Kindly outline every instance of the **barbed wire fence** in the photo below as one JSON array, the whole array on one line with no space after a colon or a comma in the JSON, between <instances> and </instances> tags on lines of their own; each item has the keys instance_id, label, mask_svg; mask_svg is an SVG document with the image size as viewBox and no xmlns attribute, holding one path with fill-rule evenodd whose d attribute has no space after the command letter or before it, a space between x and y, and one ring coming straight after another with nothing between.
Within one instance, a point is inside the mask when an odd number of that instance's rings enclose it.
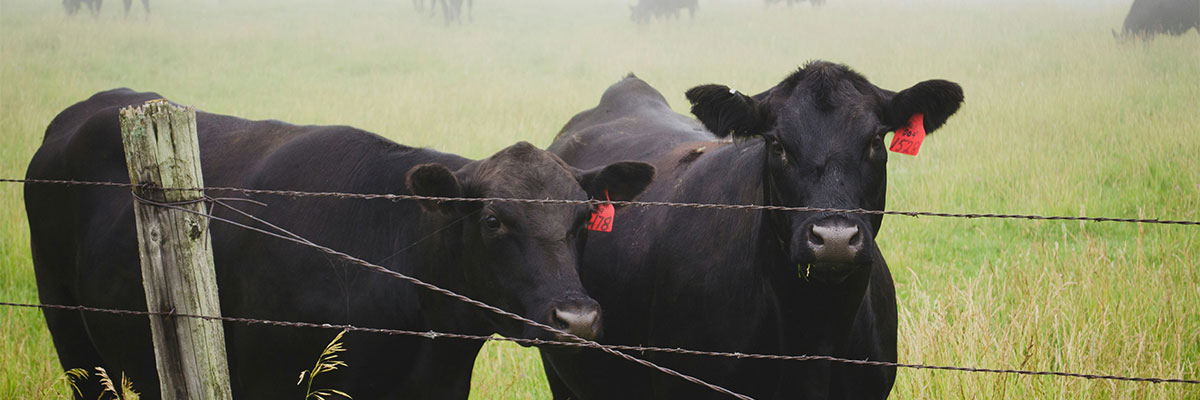
<instances>
[{"instance_id":1,"label":"barbed wire fence","mask_svg":"<svg viewBox=\"0 0 1200 400\"><path fill-rule=\"evenodd\" d=\"M1200 226L1200 220L1181 220L1150 218L1129 218L1020 214L984 213L949 213L939 212L827 208L809 207L773 206L746 204L726 204L626 201L542 199L445 197L395 194L375 194L256 189L229 187L179 188L160 188L154 189L165 190L210 192L233 192L247 194L274 194L292 198L307 197L330 197L343 199L386 200L397 201L418 200L473 202L505 202L535 204L589 205L602 204L611 204L616 206L659 207L730 210L761 210L795 212L830 212L856 214L887 215L899 215L913 217L929 216L933 217L979 219L1011 219L1138 223L1171 225ZM0 178L0 182L121 187L132 188L141 186L136 184L117 182L96 182L69 180L23 179Z\"/></svg>"},{"instance_id":2,"label":"barbed wire fence","mask_svg":"<svg viewBox=\"0 0 1200 400\"><path fill-rule=\"evenodd\" d=\"M743 359L794 361L827 361L857 365L895 367L902 368L1042 376L1053 376L1100 380L1164 383L1200 384L1200 380L1150 377L1138 377L1065 372L949 366L850 359L816 355L778 355L705 351L647 346L596 344L547 340L459 334L433 331L419 331L362 327L346 324L337 324L268 320L238 317L193 315L189 314L125 310L77 306L0 302L1 306L64 310L138 316L163 315L184 318L194 318L255 325L342 330L392 335L416 336L431 339L452 339L509 342L533 346L567 347L601 349L606 348L636 352L652 352Z\"/></svg>"},{"instance_id":3,"label":"barbed wire fence","mask_svg":"<svg viewBox=\"0 0 1200 400\"><path fill-rule=\"evenodd\" d=\"M380 334L417 336L433 339L444 338L489 341L505 341L535 346L564 346L596 349L741 400L748 397L679 372L630 355L623 351L667 353L714 357L791 361L825 361L849 364L903 368L1041 376L1049 376L1134 382L1200 384L1200 380L1175 378L1139 377L1052 371L1043 371L915 364L839 358L825 355L777 355L717 352L674 348L602 344L573 335L523 317L315 243L231 206L224 204L223 200L247 200L238 198L220 199L205 195L203 200L224 207L278 232L273 232L212 215L200 213L171 204L156 202L142 198L131 192L135 201L156 206L179 210L313 248L342 260L413 284L567 339L562 341L469 335L429 331L425 332L362 327L352 325L268 320L239 317L224 317L98 308L79 305L61 305L0 302L0 306L69 310L143 316L160 315L253 324L293 327L336 329ZM404 201L419 200L459 202L507 202L533 204L587 205L606 204L641 207L668 207L725 210L765 210L791 212L824 212L885 215L926 216L952 218L977 218L1139 223L1169 225L1200 226L1200 221L1177 219L1097 217L1079 216L1052 216L1029 214L959 213L746 205L630 201L441 197L409 195L255 189L227 187L181 188L150 187L159 190L169 190L281 195L289 198L312 197L326 197L349 199ZM92 181L0 178L0 182L11 183L98 186L133 189L142 185L119 182L96 182Z\"/></svg>"}]
</instances>

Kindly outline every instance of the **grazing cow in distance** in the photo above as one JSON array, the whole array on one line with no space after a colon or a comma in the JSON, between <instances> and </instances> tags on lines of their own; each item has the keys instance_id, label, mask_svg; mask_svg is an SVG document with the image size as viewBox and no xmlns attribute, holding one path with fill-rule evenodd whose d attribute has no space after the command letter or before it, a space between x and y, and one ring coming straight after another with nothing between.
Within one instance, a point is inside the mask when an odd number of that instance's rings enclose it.
<instances>
[{"instance_id":1,"label":"grazing cow in distance","mask_svg":"<svg viewBox=\"0 0 1200 400\"><path fill-rule=\"evenodd\" d=\"M77 13L81 7L81 4L86 3L90 12L94 17L99 15L103 0L64 0L63 3L65 9L68 15L73 15ZM124 6L124 14L127 19L131 9L132 0L123 0ZM142 0L143 7L146 14L148 20L150 11L148 0Z\"/></svg>"},{"instance_id":2,"label":"grazing cow in distance","mask_svg":"<svg viewBox=\"0 0 1200 400\"><path fill-rule=\"evenodd\" d=\"M267 222L312 241L587 339L598 336L602 311L581 287L576 270L592 208L578 204L530 204L510 202L394 201L242 194L212 212L215 216L265 228ZM630 200L644 189L653 178L654 168L641 162L616 162L585 171L568 166L557 157L522 141L480 161L398 144L374 134L346 126L301 126L197 112L200 153L205 184L259 189L410 194L437 197ZM561 337L343 261L318 250L220 222L209 224L223 316L479 335L499 334L517 338L557 339ZM145 311L131 192L113 188L27 184L24 191L40 302ZM467 398L474 359L483 342L349 332L344 338L346 367L322 375L320 387L340 389L359 399L404 398ZM162 97L121 88L97 94L64 110L49 124L44 141L28 167L27 178L128 182L117 109ZM44 314L63 369L104 367L109 373L128 376L149 400L160 396L147 318L46 309ZM295 383L299 372L311 368L334 333L328 330L228 323L224 324L234 398L253 399L301 399L306 392ZM101 390L94 379L81 386L85 400L98 397ZM255 215L263 224L236 213L235 208Z\"/></svg>"},{"instance_id":3,"label":"grazing cow in distance","mask_svg":"<svg viewBox=\"0 0 1200 400\"><path fill-rule=\"evenodd\" d=\"M1124 21L1122 33L1113 32L1114 37L1131 37L1136 36L1149 38L1159 34L1181 35L1192 29L1196 29L1200 34L1200 0L1134 0Z\"/></svg>"},{"instance_id":4,"label":"grazing cow in distance","mask_svg":"<svg viewBox=\"0 0 1200 400\"><path fill-rule=\"evenodd\" d=\"M643 24L648 23L654 18L665 20L669 18L678 19L682 9L688 9L690 18L694 19L695 13L698 8L698 4L697 0L639 0L638 4L630 6L631 12L631 20L638 24Z\"/></svg>"},{"instance_id":5,"label":"grazing cow in distance","mask_svg":"<svg viewBox=\"0 0 1200 400\"><path fill-rule=\"evenodd\" d=\"M612 233L592 232L579 276L588 292L605 310L605 343L727 352L793 355L823 355L862 360L897 361L897 313L892 275L875 241L883 218L876 214L701 209L684 207L629 207L615 214ZM657 178L640 198L645 201L879 210L885 209L887 148L884 135L899 128L917 126L928 132L936 131L959 107L963 97L957 83L930 79L898 92L881 89L844 65L813 61L762 93L751 96L722 85L702 85L686 92L697 120L674 112L657 90L632 74L606 89L597 106L573 116L548 149L576 168L589 168L621 159L643 160L656 166ZM647 352L645 359L755 398L878 399L887 397L895 380L895 368L830 363L739 359ZM720 394L588 349L575 354L543 353L544 366L555 398L596 399L680 399L721 398Z\"/></svg>"},{"instance_id":6,"label":"grazing cow in distance","mask_svg":"<svg viewBox=\"0 0 1200 400\"><path fill-rule=\"evenodd\" d=\"M436 13L436 7L440 2L442 10L445 24L448 25L452 22L462 23L461 17L464 0L430 0L429 4L429 16L432 18ZM424 0L414 0L414 7L418 13L424 12L425 4ZM472 19L473 0L465 0L469 20Z\"/></svg>"},{"instance_id":7,"label":"grazing cow in distance","mask_svg":"<svg viewBox=\"0 0 1200 400\"><path fill-rule=\"evenodd\" d=\"M462 17L461 17L464 0L439 0L442 4L442 8L445 24L448 25L452 22L462 23ZM471 18L471 9L473 5L473 0L466 0L468 17Z\"/></svg>"}]
</instances>

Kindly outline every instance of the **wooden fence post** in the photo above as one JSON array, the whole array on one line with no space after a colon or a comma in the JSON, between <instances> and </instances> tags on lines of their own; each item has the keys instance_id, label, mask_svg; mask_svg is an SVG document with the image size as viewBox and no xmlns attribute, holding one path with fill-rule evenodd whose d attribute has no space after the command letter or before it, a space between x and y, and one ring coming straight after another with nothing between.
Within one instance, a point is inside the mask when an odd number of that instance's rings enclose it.
<instances>
[{"instance_id":1,"label":"wooden fence post","mask_svg":"<svg viewBox=\"0 0 1200 400\"><path fill-rule=\"evenodd\" d=\"M170 203L202 214L194 214L135 201L134 205L144 288L149 311L215 316L220 314L208 219L202 216L206 208L200 191L161 190L151 187L135 187L134 192L137 196L157 202ZM198 145L195 110L155 99L141 106L124 107L119 111L122 136L131 183L166 187L203 188ZM163 400L206 399L231 399L222 321L152 315L150 321L161 392Z\"/></svg>"}]
</instances>

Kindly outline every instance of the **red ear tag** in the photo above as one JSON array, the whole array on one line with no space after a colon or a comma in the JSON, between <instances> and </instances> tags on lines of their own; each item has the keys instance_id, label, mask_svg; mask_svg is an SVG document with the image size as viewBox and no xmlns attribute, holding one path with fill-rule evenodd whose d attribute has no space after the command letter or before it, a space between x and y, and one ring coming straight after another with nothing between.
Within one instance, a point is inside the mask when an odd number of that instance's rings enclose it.
<instances>
[{"instance_id":1,"label":"red ear tag","mask_svg":"<svg viewBox=\"0 0 1200 400\"><path fill-rule=\"evenodd\" d=\"M605 232L611 232L615 211L614 207L610 204L599 204L591 216L587 230ZM606 201L609 201L609 197L606 189L605 193L606 197Z\"/></svg>"},{"instance_id":2,"label":"red ear tag","mask_svg":"<svg viewBox=\"0 0 1200 400\"><path fill-rule=\"evenodd\" d=\"M896 130L891 144L889 150L895 152L911 155L916 155L922 142L926 135L923 124L923 114L917 113L910 118L909 125Z\"/></svg>"}]
</instances>

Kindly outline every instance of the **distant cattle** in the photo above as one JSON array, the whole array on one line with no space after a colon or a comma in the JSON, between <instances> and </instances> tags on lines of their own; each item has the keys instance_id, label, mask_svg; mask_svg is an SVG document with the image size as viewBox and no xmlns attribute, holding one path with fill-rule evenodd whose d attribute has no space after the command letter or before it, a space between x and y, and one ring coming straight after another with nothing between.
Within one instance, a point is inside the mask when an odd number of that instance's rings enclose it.
<instances>
[{"instance_id":1,"label":"distant cattle","mask_svg":"<svg viewBox=\"0 0 1200 400\"><path fill-rule=\"evenodd\" d=\"M775 3L785 2L788 7L790 7L795 4L806 2L810 2L814 6L823 6L826 0L764 0L764 3L768 6Z\"/></svg>"},{"instance_id":2,"label":"distant cattle","mask_svg":"<svg viewBox=\"0 0 1200 400\"><path fill-rule=\"evenodd\" d=\"M90 12L93 16L98 16L100 12L103 0L64 0L63 4L67 14L72 15L76 14L81 9L82 4L86 4ZM131 10L132 0L123 0L124 6L124 14L127 19ZM148 19L150 11L148 0L142 0L142 2L146 18Z\"/></svg>"},{"instance_id":3,"label":"distant cattle","mask_svg":"<svg viewBox=\"0 0 1200 400\"><path fill-rule=\"evenodd\" d=\"M429 16L432 17L436 14L438 4L440 3L443 15L444 22L447 26L452 22L462 23L461 17L464 0L429 0L428 5ZM426 4L424 0L413 0L414 8L420 13L424 12ZM468 17L468 19L472 19L471 12L473 5L473 0L465 0Z\"/></svg>"},{"instance_id":4,"label":"distant cattle","mask_svg":"<svg viewBox=\"0 0 1200 400\"><path fill-rule=\"evenodd\" d=\"M601 310L582 288L576 272L591 209L585 205L549 205L506 202L394 201L230 194L229 205L312 241L586 338L597 337ZM655 169L644 162L618 162L582 172L524 141L477 161L445 153L400 145L371 133L345 126L298 126L276 121L253 121L198 111L199 143L205 183L211 186L479 198L488 197L585 200L591 198L630 200L650 182ZM340 260L311 248L214 221L210 227L222 312L226 316L468 334L553 339L557 336ZM131 195L127 189L29 184L24 189L39 298L44 303L145 310ZM473 361L483 342L369 334L350 332L344 338L346 367L321 376L320 386L342 390L359 399L406 398L467 398ZM64 110L50 123L43 143L29 165L27 178L128 182L117 109L161 97L123 89L101 92ZM46 309L44 314L63 369L104 367L110 374L126 374L147 399L159 398L148 320L144 317ZM334 331L226 323L225 331L235 399L303 399L306 393L296 383L299 372L311 368ZM226 207L213 207L214 216L264 227ZM100 388L94 380L81 386L85 400L98 398Z\"/></svg>"},{"instance_id":5,"label":"distant cattle","mask_svg":"<svg viewBox=\"0 0 1200 400\"><path fill-rule=\"evenodd\" d=\"M639 0L637 4L630 6L631 12L631 20L636 23L643 24L650 22L654 18L665 20L669 18L678 19L680 15L681 10L686 9L689 11L689 17L694 19L695 13L698 8L698 4L697 0Z\"/></svg>"},{"instance_id":6,"label":"distant cattle","mask_svg":"<svg viewBox=\"0 0 1200 400\"><path fill-rule=\"evenodd\" d=\"M1120 36L1127 37L1133 36L1150 37L1159 34L1181 35L1192 29L1196 29L1200 34L1200 0L1134 0L1129 12L1124 21L1123 28ZM1118 36L1115 31L1113 36Z\"/></svg>"},{"instance_id":7,"label":"distant cattle","mask_svg":"<svg viewBox=\"0 0 1200 400\"><path fill-rule=\"evenodd\" d=\"M612 233L592 232L580 274L584 286L605 310L605 343L713 351L793 355L824 355L860 360L897 361L897 313L892 276L876 242L883 215L816 211L720 210L684 207L632 207L616 213ZM957 83L930 79L898 92L881 89L846 66L818 61L809 63L767 91L751 96L722 85L702 85L686 92L697 120L674 112L660 92L632 74L606 89L597 106L573 116L548 149L572 165L584 169L623 159L642 160L657 166L657 179L640 198L646 201L884 210L886 193L887 133L918 122L928 133L938 129L959 107L963 97ZM895 368L814 361L799 362L708 357L647 352L646 359L758 399L877 399L887 397L895 379ZM677 399L722 398L718 394L684 381L629 364L602 353L586 350L572 355L543 352L544 364L555 398L600 399Z\"/></svg>"}]
</instances>

